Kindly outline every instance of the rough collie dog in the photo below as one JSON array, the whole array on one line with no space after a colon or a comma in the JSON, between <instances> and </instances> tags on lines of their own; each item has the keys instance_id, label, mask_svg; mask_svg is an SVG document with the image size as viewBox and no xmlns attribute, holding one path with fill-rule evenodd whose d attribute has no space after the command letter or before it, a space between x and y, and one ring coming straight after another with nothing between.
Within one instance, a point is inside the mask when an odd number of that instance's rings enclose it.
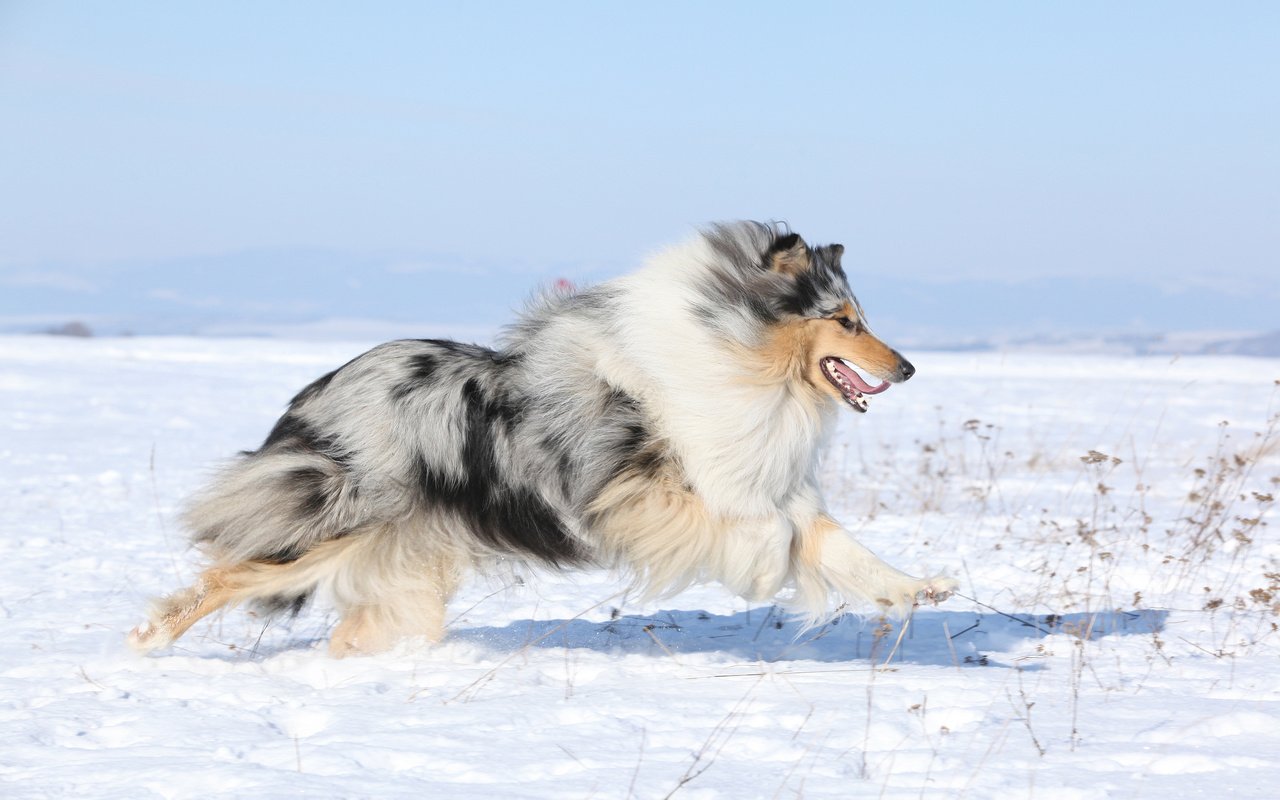
<instances>
[{"instance_id":1,"label":"rough collie dog","mask_svg":"<svg viewBox=\"0 0 1280 800\"><path fill-rule=\"evenodd\" d=\"M521 559L552 567L596 565L621 568L653 596L712 579L750 600L766 600L789 588L786 604L814 622L841 602L901 613L922 600L941 601L956 587L950 578L913 578L878 559L826 513L817 480L820 447L839 407L866 412L869 397L913 376L913 365L870 333L840 264L842 245L812 247L782 226L744 222L711 226L691 241L657 255L639 272L582 291L553 293L534 302L494 349L444 340L396 341L377 347L302 389L258 450L242 454L192 505L185 521L211 563L192 586L158 601L129 639L141 651L166 646L209 612L248 600L267 612L295 611L319 591L342 615L329 644L333 655L384 650L404 636L442 637L445 604L467 573L499 560ZM854 368L885 382L873 387Z\"/></svg>"}]
</instances>

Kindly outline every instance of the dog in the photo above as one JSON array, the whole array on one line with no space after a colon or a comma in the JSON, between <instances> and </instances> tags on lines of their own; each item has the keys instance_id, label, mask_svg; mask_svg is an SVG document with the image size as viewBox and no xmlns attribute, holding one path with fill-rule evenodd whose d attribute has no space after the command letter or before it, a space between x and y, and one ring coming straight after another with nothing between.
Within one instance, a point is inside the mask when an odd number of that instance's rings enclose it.
<instances>
[{"instance_id":1,"label":"dog","mask_svg":"<svg viewBox=\"0 0 1280 800\"><path fill-rule=\"evenodd\" d=\"M380 345L301 389L258 450L245 452L191 503L185 521L210 564L192 586L153 603L149 619L129 633L130 644L144 652L168 645L200 618L225 606L250 602L266 613L296 612L319 591L341 614L328 646L333 656L384 651L403 637L442 638L446 604L465 575L505 559L557 568L590 565L618 568L653 597L676 592L696 581L716 581L751 601L769 600L790 587L787 606L813 625L848 603L903 615L921 601L941 602L957 588L949 577L915 578L881 561L828 515L818 486L819 456L839 406L866 413L869 397L913 376L914 366L870 332L841 265L842 245L811 246L781 223L740 222L710 225L689 241L653 256L639 271L580 291L550 291L537 298L493 348L442 340L401 340ZM857 370L883 381L873 387Z\"/></svg>"}]
</instances>

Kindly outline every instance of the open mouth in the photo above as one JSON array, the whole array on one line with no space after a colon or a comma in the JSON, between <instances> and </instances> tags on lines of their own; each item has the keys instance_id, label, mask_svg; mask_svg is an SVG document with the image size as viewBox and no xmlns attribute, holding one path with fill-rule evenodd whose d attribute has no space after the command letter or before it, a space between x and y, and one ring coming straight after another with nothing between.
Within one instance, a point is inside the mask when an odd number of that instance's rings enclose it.
<instances>
[{"instance_id":1,"label":"open mouth","mask_svg":"<svg viewBox=\"0 0 1280 800\"><path fill-rule=\"evenodd\" d=\"M840 359L833 357L825 357L820 362L823 374L838 390L847 404L863 414L868 410L868 401L866 396L880 393L888 389L890 384L886 381L875 387L870 385L850 366Z\"/></svg>"}]
</instances>

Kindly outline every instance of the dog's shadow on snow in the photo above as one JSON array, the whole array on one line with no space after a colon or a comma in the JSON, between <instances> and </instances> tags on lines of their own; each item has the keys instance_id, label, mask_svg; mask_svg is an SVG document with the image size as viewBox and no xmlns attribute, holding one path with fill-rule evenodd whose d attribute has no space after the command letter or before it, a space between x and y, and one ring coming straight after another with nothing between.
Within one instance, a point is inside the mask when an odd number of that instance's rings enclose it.
<instances>
[{"instance_id":1,"label":"dog's shadow on snow","mask_svg":"<svg viewBox=\"0 0 1280 800\"><path fill-rule=\"evenodd\" d=\"M1058 635L1091 640L1114 636L1149 635L1162 631L1168 612L1151 610L1039 615L1018 615L930 610L914 614L901 637L904 621L884 621L878 618L845 616L806 631L776 607L763 607L722 616L702 611L662 611L649 616L623 615L608 621L564 620L520 620L501 627L454 628L447 640L473 643L494 651L512 651L527 647L581 649L614 654L637 654L678 659L682 654L713 653L748 662L785 662L789 661L901 663L946 666L1015 666L999 655L1017 648L1019 642L1043 640ZM1021 663L1022 669L1035 669L1035 663Z\"/></svg>"}]
</instances>

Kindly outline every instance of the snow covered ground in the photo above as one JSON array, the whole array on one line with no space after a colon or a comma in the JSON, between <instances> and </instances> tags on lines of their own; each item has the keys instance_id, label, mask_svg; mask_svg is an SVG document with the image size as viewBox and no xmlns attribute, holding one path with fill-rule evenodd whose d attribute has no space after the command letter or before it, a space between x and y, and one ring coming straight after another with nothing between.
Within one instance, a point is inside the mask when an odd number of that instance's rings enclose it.
<instances>
[{"instance_id":1,"label":"snow covered ground","mask_svg":"<svg viewBox=\"0 0 1280 800\"><path fill-rule=\"evenodd\" d=\"M240 610L199 625L174 647L147 658L132 654L123 641L149 598L186 582L197 565L175 520L182 501L221 459L258 444L294 390L363 349L362 345L254 340L4 338L0 348L0 797L362 796L464 798L1275 797L1280 783L1280 553L1270 499L1280 488L1280 444L1264 432L1276 411L1280 361L1224 357L1157 358L911 353L919 377L877 398L867 416L846 415L825 469L833 508L876 552L909 571L945 570L960 579L964 596L917 612L909 625L853 616L804 634L769 605L750 605L704 586L655 604L639 604L607 573L519 574L470 582L451 605L452 633L437 647L410 643L382 656L334 661L323 650L332 617L322 605L270 627Z\"/></svg>"}]
</instances>

